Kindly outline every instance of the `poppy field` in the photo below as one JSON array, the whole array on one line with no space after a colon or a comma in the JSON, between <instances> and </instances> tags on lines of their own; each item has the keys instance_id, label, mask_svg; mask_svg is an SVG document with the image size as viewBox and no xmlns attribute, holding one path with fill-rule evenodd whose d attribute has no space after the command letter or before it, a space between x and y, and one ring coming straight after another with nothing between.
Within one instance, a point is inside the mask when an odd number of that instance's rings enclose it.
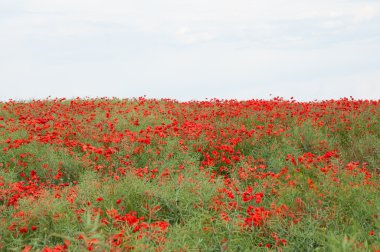
<instances>
[{"instance_id":1,"label":"poppy field","mask_svg":"<svg viewBox=\"0 0 380 252\"><path fill-rule=\"evenodd\" d=\"M246 251L380 251L380 100L358 100L351 98L309 102L300 102L277 97L270 100L212 100L183 102L167 99L148 99L142 97L131 99L102 98L94 99L54 99L0 102L0 251Z\"/></svg>"}]
</instances>

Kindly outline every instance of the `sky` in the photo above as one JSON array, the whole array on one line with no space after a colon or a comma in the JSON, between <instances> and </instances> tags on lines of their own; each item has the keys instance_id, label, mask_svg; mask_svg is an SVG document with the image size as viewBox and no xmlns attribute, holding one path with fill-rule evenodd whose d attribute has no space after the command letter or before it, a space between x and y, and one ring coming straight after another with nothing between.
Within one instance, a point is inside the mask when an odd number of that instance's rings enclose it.
<instances>
[{"instance_id":1,"label":"sky","mask_svg":"<svg viewBox=\"0 0 380 252\"><path fill-rule=\"evenodd\" d=\"M270 99L276 96L308 101L339 98L352 96L357 99L380 99L380 0L172 0L0 0L0 100L14 99L19 100L38 99L50 97L108 97L131 98L145 95L149 98L168 98L180 100L203 100L207 98L234 99Z\"/></svg>"}]
</instances>

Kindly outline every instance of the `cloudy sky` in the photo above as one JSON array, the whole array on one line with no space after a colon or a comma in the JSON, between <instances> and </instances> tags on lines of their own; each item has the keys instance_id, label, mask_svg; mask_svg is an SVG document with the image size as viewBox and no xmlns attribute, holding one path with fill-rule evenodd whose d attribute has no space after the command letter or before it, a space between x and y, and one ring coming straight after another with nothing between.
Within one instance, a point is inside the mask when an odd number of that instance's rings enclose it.
<instances>
[{"instance_id":1,"label":"cloudy sky","mask_svg":"<svg viewBox=\"0 0 380 252\"><path fill-rule=\"evenodd\" d=\"M267 99L277 95L286 98L293 96L299 100L329 99L352 96L356 98L380 99L380 0L190 0L0 0L0 100L57 97L136 97L145 95L150 98L172 98L182 100L214 98L232 98L243 99L262 98Z\"/></svg>"}]
</instances>

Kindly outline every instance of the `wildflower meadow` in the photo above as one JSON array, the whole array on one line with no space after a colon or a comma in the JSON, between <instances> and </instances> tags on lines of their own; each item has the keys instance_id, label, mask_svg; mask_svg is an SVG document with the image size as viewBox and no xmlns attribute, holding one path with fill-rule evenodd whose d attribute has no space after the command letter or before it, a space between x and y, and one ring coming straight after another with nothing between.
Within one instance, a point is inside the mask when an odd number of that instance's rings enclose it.
<instances>
[{"instance_id":1,"label":"wildflower meadow","mask_svg":"<svg viewBox=\"0 0 380 252\"><path fill-rule=\"evenodd\" d=\"M142 97L132 99L100 98L52 99L0 102L0 251L258 251L380 251L380 100L357 100L352 98L307 102L277 97L270 100L225 100L213 99L183 102L169 99L149 99Z\"/></svg>"}]
</instances>

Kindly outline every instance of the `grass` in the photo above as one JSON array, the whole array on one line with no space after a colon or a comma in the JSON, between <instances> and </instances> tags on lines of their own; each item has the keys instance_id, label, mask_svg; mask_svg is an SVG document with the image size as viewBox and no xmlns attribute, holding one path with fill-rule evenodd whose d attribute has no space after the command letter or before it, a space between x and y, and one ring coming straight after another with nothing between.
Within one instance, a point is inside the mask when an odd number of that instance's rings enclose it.
<instances>
[{"instance_id":1,"label":"grass","mask_svg":"<svg viewBox=\"0 0 380 252\"><path fill-rule=\"evenodd\" d=\"M0 105L0 251L127 251L131 250L164 251L376 251L380 249L380 130L379 101L345 99L315 102L297 102L280 99L240 101L214 99L206 102L178 102L173 100L135 99L102 99L10 101Z\"/></svg>"}]
</instances>

